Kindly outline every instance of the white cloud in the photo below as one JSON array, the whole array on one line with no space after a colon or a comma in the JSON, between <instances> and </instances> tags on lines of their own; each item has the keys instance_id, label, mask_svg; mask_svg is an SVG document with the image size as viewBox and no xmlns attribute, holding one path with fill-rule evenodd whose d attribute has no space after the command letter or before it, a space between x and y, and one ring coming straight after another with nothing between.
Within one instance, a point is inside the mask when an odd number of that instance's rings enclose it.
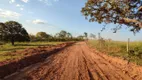
<instances>
[{"instance_id":1,"label":"white cloud","mask_svg":"<svg viewBox=\"0 0 142 80\"><path fill-rule=\"evenodd\" d=\"M24 5L17 4L16 6L20 8L20 10L24 10L23 6L24 8Z\"/></svg>"},{"instance_id":2,"label":"white cloud","mask_svg":"<svg viewBox=\"0 0 142 80\"><path fill-rule=\"evenodd\" d=\"M11 4L15 2L15 0L9 0L10 5Z\"/></svg>"},{"instance_id":3,"label":"white cloud","mask_svg":"<svg viewBox=\"0 0 142 80\"><path fill-rule=\"evenodd\" d=\"M38 19L34 20L33 19L32 23L37 24L46 24L46 21Z\"/></svg>"},{"instance_id":4,"label":"white cloud","mask_svg":"<svg viewBox=\"0 0 142 80\"><path fill-rule=\"evenodd\" d=\"M9 0L10 5L11 4L16 2L16 0ZM30 0L21 0L22 2L26 3Z\"/></svg>"},{"instance_id":5,"label":"white cloud","mask_svg":"<svg viewBox=\"0 0 142 80\"><path fill-rule=\"evenodd\" d=\"M20 10L24 10L24 8L20 8Z\"/></svg>"},{"instance_id":6,"label":"white cloud","mask_svg":"<svg viewBox=\"0 0 142 80\"><path fill-rule=\"evenodd\" d=\"M23 1L25 3L26 3L30 0L20 0Z\"/></svg>"},{"instance_id":7,"label":"white cloud","mask_svg":"<svg viewBox=\"0 0 142 80\"><path fill-rule=\"evenodd\" d=\"M17 4L16 6L19 7L24 7L24 5Z\"/></svg>"},{"instance_id":8,"label":"white cloud","mask_svg":"<svg viewBox=\"0 0 142 80\"><path fill-rule=\"evenodd\" d=\"M0 17L7 18L18 18L22 15L18 13L13 11L8 10L0 9Z\"/></svg>"},{"instance_id":9,"label":"white cloud","mask_svg":"<svg viewBox=\"0 0 142 80\"><path fill-rule=\"evenodd\" d=\"M22 5L18 4L15 6L19 7Z\"/></svg>"},{"instance_id":10,"label":"white cloud","mask_svg":"<svg viewBox=\"0 0 142 80\"><path fill-rule=\"evenodd\" d=\"M47 5L51 6L53 2L56 2L60 0L37 0L44 3Z\"/></svg>"}]
</instances>

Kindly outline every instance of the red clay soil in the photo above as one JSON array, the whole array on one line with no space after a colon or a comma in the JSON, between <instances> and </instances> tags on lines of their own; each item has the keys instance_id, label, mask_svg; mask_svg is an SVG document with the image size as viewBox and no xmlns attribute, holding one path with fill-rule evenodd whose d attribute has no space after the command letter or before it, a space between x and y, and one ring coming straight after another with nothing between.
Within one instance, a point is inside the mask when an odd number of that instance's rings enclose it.
<instances>
[{"instance_id":1,"label":"red clay soil","mask_svg":"<svg viewBox=\"0 0 142 80\"><path fill-rule=\"evenodd\" d=\"M85 42L80 42L61 50L55 54L48 57L47 57L45 61L32 65L21 70L9 76L5 77L5 79L3 80L142 80L142 67L136 65L131 63L127 65L127 61L118 58L114 58L98 52L95 50L90 49Z\"/></svg>"},{"instance_id":2,"label":"red clay soil","mask_svg":"<svg viewBox=\"0 0 142 80\"><path fill-rule=\"evenodd\" d=\"M5 77L6 76L11 74L17 71L18 71L23 68L39 62L43 61L49 56L55 53L68 46L72 44L72 42L68 43L64 43L54 46L44 46L36 48L29 48L22 51L17 52L13 53L8 53L11 54L21 54L25 55L21 58L17 59L9 60L2 62L0 62L0 79Z\"/></svg>"}]
</instances>

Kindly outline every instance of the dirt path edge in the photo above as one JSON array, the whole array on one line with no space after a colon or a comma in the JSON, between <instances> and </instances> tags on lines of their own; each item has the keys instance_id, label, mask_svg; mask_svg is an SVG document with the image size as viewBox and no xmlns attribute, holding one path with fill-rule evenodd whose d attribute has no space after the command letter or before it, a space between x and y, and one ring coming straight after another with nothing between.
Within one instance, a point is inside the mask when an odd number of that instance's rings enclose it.
<instances>
[{"instance_id":1,"label":"dirt path edge","mask_svg":"<svg viewBox=\"0 0 142 80\"><path fill-rule=\"evenodd\" d=\"M0 79L2 79L7 76L13 73L20 71L20 70L33 64L37 64L36 63L44 61L47 57L55 54L59 51L62 50L67 47L70 46L76 42L69 42L61 44L60 44L56 46L55 45L51 51L46 50L48 51L44 50L43 52L39 52L39 54L35 54L30 56L26 56L20 59L11 61L10 62L3 65L0 65Z\"/></svg>"}]
</instances>

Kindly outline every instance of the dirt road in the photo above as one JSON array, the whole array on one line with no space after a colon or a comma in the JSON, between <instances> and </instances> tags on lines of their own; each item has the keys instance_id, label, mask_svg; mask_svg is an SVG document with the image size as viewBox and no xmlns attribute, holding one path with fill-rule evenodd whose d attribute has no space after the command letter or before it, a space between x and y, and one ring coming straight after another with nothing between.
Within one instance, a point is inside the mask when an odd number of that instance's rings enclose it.
<instances>
[{"instance_id":1,"label":"dirt road","mask_svg":"<svg viewBox=\"0 0 142 80\"><path fill-rule=\"evenodd\" d=\"M142 80L142 67L137 66L133 64L131 64L127 65L127 61L125 61L121 59L110 57L106 55L96 52L98 51L93 51L89 48L85 42L79 42L81 43L77 43L72 46L68 47L54 55L49 56L44 62L38 63L30 66L20 71L15 73L10 76L6 77L6 79L4 80Z\"/></svg>"}]
</instances>

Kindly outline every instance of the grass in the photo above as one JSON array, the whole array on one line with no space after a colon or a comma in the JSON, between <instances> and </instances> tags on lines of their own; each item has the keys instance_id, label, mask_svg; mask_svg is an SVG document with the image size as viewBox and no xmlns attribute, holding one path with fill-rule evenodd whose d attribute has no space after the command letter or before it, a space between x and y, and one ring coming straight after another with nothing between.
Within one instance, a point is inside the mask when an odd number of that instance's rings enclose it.
<instances>
[{"instance_id":1,"label":"grass","mask_svg":"<svg viewBox=\"0 0 142 80\"><path fill-rule=\"evenodd\" d=\"M142 65L142 42L130 42L130 49L128 54L127 49L127 42L119 41L107 41L107 40L105 41L91 40L87 43L92 47L95 48L100 51L104 53L108 53L106 54L117 57L121 57L132 62L134 62L139 65Z\"/></svg>"},{"instance_id":2,"label":"grass","mask_svg":"<svg viewBox=\"0 0 142 80\"><path fill-rule=\"evenodd\" d=\"M32 48L40 46L44 46L55 45L62 43L63 42L27 42L29 43L25 42L16 42L14 47L13 45L12 47L11 43L7 43L2 45L0 45L0 62L3 61L15 58L19 58L25 55L19 54L12 54L8 52L15 52L21 50L23 50L27 48Z\"/></svg>"}]
</instances>

